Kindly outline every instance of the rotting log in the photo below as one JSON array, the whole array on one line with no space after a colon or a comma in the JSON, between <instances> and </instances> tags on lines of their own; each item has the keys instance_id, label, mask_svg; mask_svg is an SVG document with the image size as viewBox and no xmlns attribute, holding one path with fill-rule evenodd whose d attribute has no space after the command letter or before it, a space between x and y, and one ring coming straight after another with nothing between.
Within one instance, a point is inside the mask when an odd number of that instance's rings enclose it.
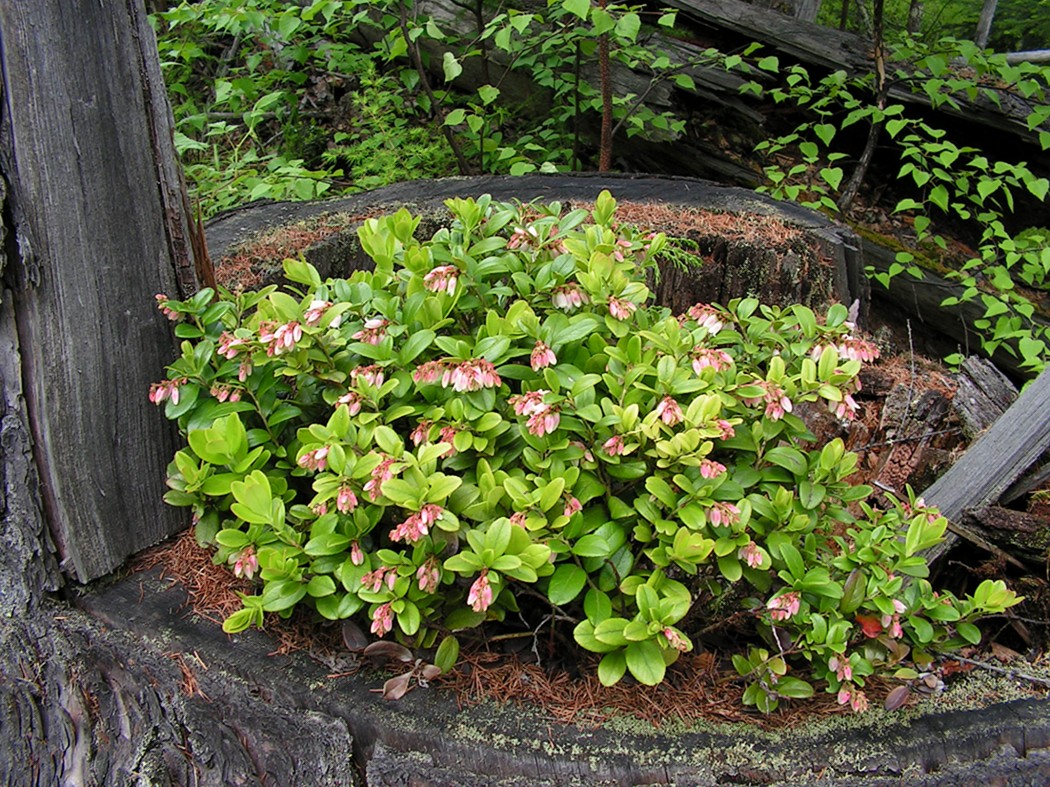
<instances>
[{"instance_id":1,"label":"rotting log","mask_svg":"<svg viewBox=\"0 0 1050 787\"><path fill-rule=\"evenodd\" d=\"M805 21L770 9L737 0L665 0L666 5L679 11L680 20L709 28L724 36L728 33L735 35L742 44L755 41L801 62L832 70L844 69L851 74L871 73L875 69L870 38ZM1007 133L1020 140L1038 145L1037 130L1028 129L1026 118L1032 107L1032 102L1008 93L1001 93L996 101L979 94L974 100L962 95L956 96L959 106L943 105L936 110L953 117L956 122L981 126ZM930 99L922 93L893 87L888 94L896 101L929 107Z\"/></svg>"},{"instance_id":2,"label":"rotting log","mask_svg":"<svg viewBox=\"0 0 1050 787\"><path fill-rule=\"evenodd\" d=\"M935 450L936 438L941 435L950 410L948 399L939 391L930 388L915 398L911 385L898 383L890 392L883 407L883 420L887 425L887 435L891 444L883 454L871 482L874 486L903 498L907 486L924 486L938 470L938 462L930 460L929 454Z\"/></svg>"},{"instance_id":3,"label":"rotting log","mask_svg":"<svg viewBox=\"0 0 1050 787\"><path fill-rule=\"evenodd\" d=\"M914 318L928 330L934 331L953 342L958 351L968 356L977 352L983 352L979 334L974 324L985 317L985 307L980 299L963 300L950 306L942 306L943 301L948 298L960 298L965 292L966 287L924 267L922 279L903 272L893 276L886 287L876 283L872 288L872 301L887 304ZM897 251L870 238L861 236L861 246L864 265L869 266L878 274L887 274L895 263ZM1031 377L1031 372L1023 368L1017 356L1000 347L990 356L997 366L1018 378ZM1044 327L1050 325L1050 320L1036 313L1033 320Z\"/></svg>"},{"instance_id":4,"label":"rotting log","mask_svg":"<svg viewBox=\"0 0 1050 787\"><path fill-rule=\"evenodd\" d=\"M1006 553L1012 556L1023 559L1037 566L1046 565L1050 548L1050 521L1047 517L1010 509L999 506L987 506L979 509L969 509L964 513L963 522L965 526L999 547Z\"/></svg>"},{"instance_id":5,"label":"rotting log","mask_svg":"<svg viewBox=\"0 0 1050 787\"><path fill-rule=\"evenodd\" d=\"M870 44L855 34L816 24L774 10L738 0L664 0L667 6L678 10L682 19L716 30L727 30L746 40L769 44L773 48L802 62L812 63L833 70L845 68L853 72L870 71L872 66Z\"/></svg>"},{"instance_id":6,"label":"rotting log","mask_svg":"<svg viewBox=\"0 0 1050 787\"><path fill-rule=\"evenodd\" d=\"M1050 392L1050 369L1029 384L1017 400L963 455L953 466L922 494L926 502L937 507L949 521L960 520L966 509L979 508L995 502L1050 446L1050 409L1046 405ZM932 562L950 550L959 538L949 531L943 542L927 551L927 558Z\"/></svg>"},{"instance_id":7,"label":"rotting log","mask_svg":"<svg viewBox=\"0 0 1050 787\"><path fill-rule=\"evenodd\" d=\"M1016 400L1018 395L1016 387L1012 383L997 367L987 360L969 356L962 362L958 379L958 388L953 399L953 407L961 422L964 433L972 440L998 419Z\"/></svg>"}]
</instances>

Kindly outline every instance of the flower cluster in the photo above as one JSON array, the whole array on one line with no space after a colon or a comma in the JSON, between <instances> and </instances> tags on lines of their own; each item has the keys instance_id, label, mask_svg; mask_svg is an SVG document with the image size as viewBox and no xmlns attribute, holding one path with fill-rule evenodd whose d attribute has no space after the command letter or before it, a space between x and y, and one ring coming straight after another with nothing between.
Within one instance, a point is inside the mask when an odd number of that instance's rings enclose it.
<instances>
[{"instance_id":1,"label":"flower cluster","mask_svg":"<svg viewBox=\"0 0 1050 787\"><path fill-rule=\"evenodd\" d=\"M453 265L443 265L435 268L425 275L423 279L424 286L429 290L436 292L444 292L451 296L455 293L457 283L459 274L459 269Z\"/></svg>"},{"instance_id":2,"label":"flower cluster","mask_svg":"<svg viewBox=\"0 0 1050 787\"><path fill-rule=\"evenodd\" d=\"M770 611L770 617L775 622L782 622L787 620L799 612L800 606L800 596L795 590L772 597L767 603L767 607Z\"/></svg>"},{"instance_id":3,"label":"flower cluster","mask_svg":"<svg viewBox=\"0 0 1050 787\"><path fill-rule=\"evenodd\" d=\"M467 604L476 612L483 612L489 608L493 602L493 591L488 578L488 570L483 570L475 581L471 585L467 598Z\"/></svg>"},{"instance_id":4,"label":"flower cluster","mask_svg":"<svg viewBox=\"0 0 1050 787\"><path fill-rule=\"evenodd\" d=\"M705 328L710 335L718 334L724 327L723 317L716 308L708 304L698 303L688 309L686 313L679 318L680 321L691 320L697 323L700 327Z\"/></svg>"},{"instance_id":5,"label":"flower cluster","mask_svg":"<svg viewBox=\"0 0 1050 787\"><path fill-rule=\"evenodd\" d=\"M249 546L233 554L228 558L228 562L233 565L233 572L236 577L251 580L258 569L258 560L253 547Z\"/></svg>"},{"instance_id":6,"label":"flower cluster","mask_svg":"<svg viewBox=\"0 0 1050 787\"><path fill-rule=\"evenodd\" d=\"M701 346L697 346L692 353L692 368L698 376L707 368L711 368L718 372L730 369L733 364L733 359L726 351L719 349L712 349Z\"/></svg>"},{"instance_id":7,"label":"flower cluster","mask_svg":"<svg viewBox=\"0 0 1050 787\"><path fill-rule=\"evenodd\" d=\"M412 374L413 380L419 384L430 384L440 382L442 388L451 388L457 392L467 392L500 387L502 381L493 364L485 359L478 358L460 362L448 359L427 361L416 367Z\"/></svg>"},{"instance_id":8,"label":"flower cluster","mask_svg":"<svg viewBox=\"0 0 1050 787\"><path fill-rule=\"evenodd\" d=\"M751 568L758 568L761 564L763 560L763 556L761 550L754 541L750 541L739 550L738 556Z\"/></svg>"},{"instance_id":9,"label":"flower cluster","mask_svg":"<svg viewBox=\"0 0 1050 787\"><path fill-rule=\"evenodd\" d=\"M234 359L240 351L250 349L249 342L244 339L238 338L228 332L224 331L221 335L217 347L217 351L219 355L229 360Z\"/></svg>"},{"instance_id":10,"label":"flower cluster","mask_svg":"<svg viewBox=\"0 0 1050 787\"><path fill-rule=\"evenodd\" d=\"M423 243L411 237L409 214L369 220L359 229L363 248L395 249L371 271L358 271L350 282L322 279L304 260L284 262L296 290L220 296L220 309L209 291L187 303L156 299L164 314L184 319L182 354L148 394L188 435L170 468L167 501L192 508L198 539L215 545L216 561L259 588L223 626L235 633L287 609L291 592L329 621L368 616L372 634L428 649L439 635L466 637L489 620L561 627L556 636L599 654L601 679L610 684L629 671L639 682L656 683L717 614L734 614L750 626L740 639L776 639L780 653L753 648L732 662L749 683L743 701L769 711L779 698L804 696L813 687L790 670L808 670L812 680L855 710L865 707L865 677L895 667L904 654L978 641L977 614L1017 603L1006 588L987 589L981 602L935 594L924 579L905 587L900 576L922 577L916 556L939 539L947 523L917 500L873 507L850 477L858 462L839 439L816 447L802 418L818 402L843 419L855 417L860 366L878 356L873 344L857 337L843 306L819 316L807 307L762 305L753 299L693 306L680 316L652 305L646 271L666 240L615 224L611 196L601 196L587 226L560 219L552 209L452 200L455 228ZM462 237L490 252L463 253Z\"/></svg>"},{"instance_id":11,"label":"flower cluster","mask_svg":"<svg viewBox=\"0 0 1050 787\"><path fill-rule=\"evenodd\" d=\"M854 712L862 712L868 709L869 703L867 698L864 692L854 687L845 686L838 691L837 700L840 705L844 705L848 704Z\"/></svg>"},{"instance_id":12,"label":"flower cluster","mask_svg":"<svg viewBox=\"0 0 1050 787\"><path fill-rule=\"evenodd\" d=\"M316 449L306 452L299 457L298 465L303 468L308 470L317 471L325 469L327 462L327 457L330 450L328 446L323 446Z\"/></svg>"},{"instance_id":13,"label":"flower cluster","mask_svg":"<svg viewBox=\"0 0 1050 787\"><path fill-rule=\"evenodd\" d=\"M280 355L293 349L303 336L303 330L301 325L297 320L282 324L270 323L264 323L260 326L259 335L259 340L265 347L267 356Z\"/></svg>"},{"instance_id":14,"label":"flower cluster","mask_svg":"<svg viewBox=\"0 0 1050 787\"><path fill-rule=\"evenodd\" d=\"M441 385L445 388L450 387L457 392L466 392L499 387L502 382L493 364L486 359L473 359L456 364L446 364L441 380Z\"/></svg>"},{"instance_id":15,"label":"flower cluster","mask_svg":"<svg viewBox=\"0 0 1050 787\"><path fill-rule=\"evenodd\" d=\"M336 500L336 507L339 512L345 514L351 513L358 505L359 501L351 487L345 484L339 487Z\"/></svg>"},{"instance_id":16,"label":"flower cluster","mask_svg":"<svg viewBox=\"0 0 1050 787\"><path fill-rule=\"evenodd\" d=\"M627 453L628 449L624 442L623 435L614 435L603 443L602 448L608 455L614 457L623 455Z\"/></svg>"},{"instance_id":17,"label":"flower cluster","mask_svg":"<svg viewBox=\"0 0 1050 787\"><path fill-rule=\"evenodd\" d=\"M386 327L390 324L386 319L378 318L372 318L365 321L362 329L354 333L351 337L355 340L374 345L378 345L386 335Z\"/></svg>"},{"instance_id":18,"label":"flower cluster","mask_svg":"<svg viewBox=\"0 0 1050 787\"><path fill-rule=\"evenodd\" d=\"M433 593L438 589L441 579L442 574L440 566L436 558L430 557L417 569L416 576L419 589L425 593Z\"/></svg>"},{"instance_id":19,"label":"flower cluster","mask_svg":"<svg viewBox=\"0 0 1050 787\"><path fill-rule=\"evenodd\" d=\"M530 360L530 364L533 371L537 371L557 363L557 359L555 353L548 345L541 341L537 341L531 353Z\"/></svg>"},{"instance_id":20,"label":"flower cluster","mask_svg":"<svg viewBox=\"0 0 1050 787\"><path fill-rule=\"evenodd\" d=\"M878 346L869 341L851 336L843 336L838 341L828 345L815 345L810 355L815 361L820 359L821 354L826 346L833 346L841 358L869 363L879 358L880 354Z\"/></svg>"},{"instance_id":21,"label":"flower cluster","mask_svg":"<svg viewBox=\"0 0 1050 787\"><path fill-rule=\"evenodd\" d=\"M775 383L764 380L758 380L754 383L765 391L763 397L747 398L742 399L748 407L755 407L765 403L765 416L774 421L782 419L786 413L793 412L793 403L780 386Z\"/></svg>"},{"instance_id":22,"label":"flower cluster","mask_svg":"<svg viewBox=\"0 0 1050 787\"><path fill-rule=\"evenodd\" d=\"M713 502L708 513L709 521L715 526L729 526L734 524L739 520L741 512L739 508L736 504L725 502Z\"/></svg>"},{"instance_id":23,"label":"flower cluster","mask_svg":"<svg viewBox=\"0 0 1050 787\"><path fill-rule=\"evenodd\" d=\"M178 378L152 384L149 393L149 402L158 405L169 399L173 404L178 405L180 398L180 388L189 382L187 378Z\"/></svg>"},{"instance_id":24,"label":"flower cluster","mask_svg":"<svg viewBox=\"0 0 1050 787\"><path fill-rule=\"evenodd\" d=\"M355 368L350 371L350 381L352 386L356 386L361 381L378 388L382 386L385 380L385 372L383 368L377 364L368 364L370 365L360 366Z\"/></svg>"},{"instance_id":25,"label":"flower cluster","mask_svg":"<svg viewBox=\"0 0 1050 787\"><path fill-rule=\"evenodd\" d=\"M378 593L384 586L389 590L393 590L397 579L397 571L395 567L389 566L382 566L362 576L361 581L362 586L369 589L373 593Z\"/></svg>"},{"instance_id":26,"label":"flower cluster","mask_svg":"<svg viewBox=\"0 0 1050 787\"><path fill-rule=\"evenodd\" d=\"M608 302L608 308L611 316L619 321L628 320L637 308L636 304L630 301L610 296Z\"/></svg>"},{"instance_id":27,"label":"flower cluster","mask_svg":"<svg viewBox=\"0 0 1050 787\"><path fill-rule=\"evenodd\" d=\"M158 307L167 319L174 322L182 319L182 315L170 307L171 299L159 292L155 297Z\"/></svg>"},{"instance_id":28,"label":"flower cluster","mask_svg":"<svg viewBox=\"0 0 1050 787\"><path fill-rule=\"evenodd\" d=\"M384 482L393 478L393 472L391 468L395 460L391 457L384 457L378 466L373 470L369 479L363 486L363 490L373 502L377 501L381 493L381 487Z\"/></svg>"},{"instance_id":29,"label":"flower cluster","mask_svg":"<svg viewBox=\"0 0 1050 787\"><path fill-rule=\"evenodd\" d=\"M361 410L364 397L357 391L351 390L340 396L336 401L338 405L346 405L351 416L357 415Z\"/></svg>"},{"instance_id":30,"label":"flower cluster","mask_svg":"<svg viewBox=\"0 0 1050 787\"><path fill-rule=\"evenodd\" d=\"M372 613L372 619L371 632L379 637L383 637L393 629L393 611L391 603L387 602L379 605Z\"/></svg>"},{"instance_id":31,"label":"flower cluster","mask_svg":"<svg viewBox=\"0 0 1050 787\"><path fill-rule=\"evenodd\" d=\"M679 423L683 420L684 416L682 411L676 400L669 396L664 396L657 405L654 412L659 419L665 424L669 426L673 426Z\"/></svg>"},{"instance_id":32,"label":"flower cluster","mask_svg":"<svg viewBox=\"0 0 1050 787\"><path fill-rule=\"evenodd\" d=\"M443 510L439 506L432 504L427 504L419 511L411 515L393 529L390 533L390 540L397 542L403 541L410 543L418 542L427 535L431 526L442 518Z\"/></svg>"},{"instance_id":33,"label":"flower cluster","mask_svg":"<svg viewBox=\"0 0 1050 787\"><path fill-rule=\"evenodd\" d=\"M590 303L590 296L575 283L571 283L555 287L552 293L552 304L556 308L568 311L579 308L584 305Z\"/></svg>"},{"instance_id":34,"label":"flower cluster","mask_svg":"<svg viewBox=\"0 0 1050 787\"><path fill-rule=\"evenodd\" d=\"M541 389L523 394L510 397L509 403L517 415L527 415L526 428L532 434L540 438L551 433L558 428L560 421L559 408L555 405L545 402L544 397L551 391Z\"/></svg>"},{"instance_id":35,"label":"flower cluster","mask_svg":"<svg viewBox=\"0 0 1050 787\"><path fill-rule=\"evenodd\" d=\"M333 305L330 301L314 299L310 304L304 314L304 321L307 326L314 327L319 324L327 311ZM341 322L341 316L337 316L333 320L329 327L338 327Z\"/></svg>"},{"instance_id":36,"label":"flower cluster","mask_svg":"<svg viewBox=\"0 0 1050 787\"><path fill-rule=\"evenodd\" d=\"M231 402L238 402L241 398L241 389L229 385L217 384L212 386L209 392L215 399L221 403L228 401Z\"/></svg>"}]
</instances>

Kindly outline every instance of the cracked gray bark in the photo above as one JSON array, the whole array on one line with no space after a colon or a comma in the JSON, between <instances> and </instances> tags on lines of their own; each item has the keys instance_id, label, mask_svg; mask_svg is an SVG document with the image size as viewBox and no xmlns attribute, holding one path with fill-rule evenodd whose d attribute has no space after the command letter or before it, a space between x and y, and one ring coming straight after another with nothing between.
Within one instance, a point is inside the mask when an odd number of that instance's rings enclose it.
<instances>
[{"instance_id":1,"label":"cracked gray bark","mask_svg":"<svg viewBox=\"0 0 1050 787\"><path fill-rule=\"evenodd\" d=\"M4 221L9 234L6 277L23 352L22 379L41 482L41 496L64 569L82 582L105 575L130 555L186 526L178 512L156 509L155 499L164 489L165 454L176 446L174 429L156 416L145 397L151 382L160 379L172 345L171 330L151 299L158 291L172 294L196 286L172 138L172 123L159 70L154 39L139 0L100 4L94 0L24 2L0 0L3 88L0 165L7 187Z\"/></svg>"}]
</instances>

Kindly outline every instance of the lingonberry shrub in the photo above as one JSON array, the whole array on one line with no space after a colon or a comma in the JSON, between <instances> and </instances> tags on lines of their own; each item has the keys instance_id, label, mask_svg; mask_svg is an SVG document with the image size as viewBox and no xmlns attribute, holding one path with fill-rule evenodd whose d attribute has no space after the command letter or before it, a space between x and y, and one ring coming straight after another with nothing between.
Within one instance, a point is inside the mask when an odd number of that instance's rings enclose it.
<instances>
[{"instance_id":1,"label":"lingonberry shrub","mask_svg":"<svg viewBox=\"0 0 1050 787\"><path fill-rule=\"evenodd\" d=\"M600 655L599 679L612 685L627 673L654 685L699 632L729 614L748 622L751 636L732 661L749 683L744 701L770 711L782 697L808 697L816 680L860 710L866 676L928 658L931 650L980 640L973 619L1018 601L1001 582L986 582L968 599L933 591L922 551L940 540L947 522L916 499L869 502L871 488L849 483L858 459L837 440L819 446L799 412L825 405L839 419L854 418L860 366L878 356L875 346L856 336L841 305L819 317L808 307L775 308L748 298L720 306L698 304L679 316L655 305L646 282L666 238L615 224L613 197L603 192L592 211L450 199L451 225L423 243L413 237L419 221L406 211L366 222L358 234L375 270L324 282L306 261L285 261L290 289L198 295L186 302L158 299L183 339L181 355L150 395L180 427L188 442L170 464L168 503L192 507L199 540L215 547L215 559L258 585L223 627L233 633L304 603L327 619L367 618L372 632L424 650L439 644L434 662L448 669L459 651L458 634L483 625L571 626L576 644Z\"/></svg>"}]
</instances>

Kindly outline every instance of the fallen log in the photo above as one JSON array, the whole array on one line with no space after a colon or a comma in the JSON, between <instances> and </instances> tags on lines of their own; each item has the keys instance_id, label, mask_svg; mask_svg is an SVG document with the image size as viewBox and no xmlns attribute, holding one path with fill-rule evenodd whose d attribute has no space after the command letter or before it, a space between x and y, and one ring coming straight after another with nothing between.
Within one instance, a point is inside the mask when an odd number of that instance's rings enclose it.
<instances>
[{"instance_id":1,"label":"fallen log","mask_svg":"<svg viewBox=\"0 0 1050 787\"><path fill-rule=\"evenodd\" d=\"M891 444L883 455L870 483L899 497L905 496L907 486L919 488L929 483L931 474L936 475L949 461L947 456L941 456L932 462L929 454L936 451L937 437L942 436L950 411L950 405L946 395L936 390L926 390L916 397L911 385L902 383L895 386L885 401L882 418Z\"/></svg>"},{"instance_id":2,"label":"fallen log","mask_svg":"<svg viewBox=\"0 0 1050 787\"><path fill-rule=\"evenodd\" d=\"M1050 371L1045 371L1030 383L1018 399L966 452L953 466L922 494L926 502L937 507L949 521L959 521L966 510L982 507L995 502L1050 446L1050 409L1045 406L1050 393ZM927 551L927 557L932 562L941 557L955 545L959 537L949 531L942 543Z\"/></svg>"},{"instance_id":3,"label":"fallen log","mask_svg":"<svg viewBox=\"0 0 1050 787\"><path fill-rule=\"evenodd\" d=\"M968 509L964 514L963 519L964 525L999 547L1010 556L1020 558L1034 565L1041 566L1046 564L1050 542L1050 518L997 506L988 506L976 509Z\"/></svg>"},{"instance_id":4,"label":"fallen log","mask_svg":"<svg viewBox=\"0 0 1050 787\"><path fill-rule=\"evenodd\" d=\"M809 64L832 70L844 69L851 74L871 73L875 69L871 41L865 37L817 24L769 9L737 0L666 0L666 5L678 10L681 19L723 35L728 32L736 36L738 43L758 42L773 51L787 55L804 64ZM983 126L1004 132L1033 145L1038 145L1038 129L1029 129L1026 119L1033 106L1031 102L999 90L996 101L979 94L975 97L956 96L959 106L942 105L936 110L950 115L958 122ZM923 93L893 87L888 95L895 101L930 107L930 99Z\"/></svg>"},{"instance_id":5,"label":"fallen log","mask_svg":"<svg viewBox=\"0 0 1050 787\"><path fill-rule=\"evenodd\" d=\"M877 283L872 286L872 300L900 310L914 318L928 330L939 333L953 344L955 350L967 356L983 351L979 334L974 324L985 317L985 307L979 299L962 301L950 306L941 305L948 298L960 298L965 292L965 287L924 266L921 279L904 273L892 276L887 287ZM879 242L868 234L861 234L861 246L865 267L870 266L876 274L887 274L896 262L897 251ZM1021 367L1019 358L1001 345L991 356L996 366L1019 379L1029 377L1031 372ZM1050 325L1050 320L1036 313L1033 320L1041 325Z\"/></svg>"},{"instance_id":6,"label":"fallen log","mask_svg":"<svg viewBox=\"0 0 1050 787\"><path fill-rule=\"evenodd\" d=\"M958 388L953 399L953 407L962 422L963 430L969 439L974 439L1001 416L1017 399L1017 390L1007 377L1001 373L995 365L986 360L970 356L963 361L958 378Z\"/></svg>"}]
</instances>

